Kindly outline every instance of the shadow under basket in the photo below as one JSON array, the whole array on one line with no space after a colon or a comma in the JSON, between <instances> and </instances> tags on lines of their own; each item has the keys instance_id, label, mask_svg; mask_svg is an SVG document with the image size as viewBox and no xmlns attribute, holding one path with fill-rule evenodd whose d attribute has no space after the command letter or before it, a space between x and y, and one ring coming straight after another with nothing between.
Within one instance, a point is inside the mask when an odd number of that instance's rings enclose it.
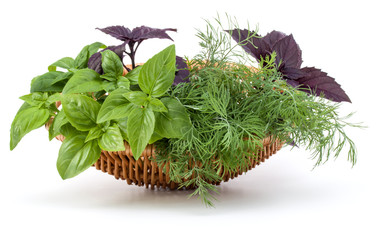
<instances>
[{"instance_id":1,"label":"shadow under basket","mask_svg":"<svg viewBox=\"0 0 384 240\"><path fill-rule=\"evenodd\" d=\"M97 169L114 176L117 179L125 180L130 185L146 186L147 189L150 186L153 190L155 187L174 190L179 188L180 183L170 181L169 170L169 162L167 165L163 164L161 165L156 163L153 159L156 158L154 145L147 145L147 146L139 159L135 161L130 147L128 143L125 142L125 151L119 151L115 152L109 151L102 151L101 156L93 166ZM240 168L236 171L231 172L227 172L222 175L222 179L226 182L251 169L263 162L279 150L280 150L284 143L277 139L273 139L272 137L263 138L263 149L259 149L256 153L244 160L248 163L246 167ZM196 163L192 161L191 162L188 167L192 168ZM221 182L209 182L210 184L219 185ZM188 186L187 189L193 189L195 186ZM183 179L184 182L190 179Z\"/></svg>"}]
</instances>

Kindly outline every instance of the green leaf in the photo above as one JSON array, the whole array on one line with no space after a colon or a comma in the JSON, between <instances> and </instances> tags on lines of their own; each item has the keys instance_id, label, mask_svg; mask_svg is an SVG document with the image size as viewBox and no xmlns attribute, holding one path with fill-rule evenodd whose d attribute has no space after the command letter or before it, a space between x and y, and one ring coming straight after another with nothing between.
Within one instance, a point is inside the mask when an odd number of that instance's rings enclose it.
<instances>
[{"instance_id":1,"label":"green leaf","mask_svg":"<svg viewBox=\"0 0 384 240\"><path fill-rule=\"evenodd\" d=\"M107 80L112 82L116 82L117 78L114 73L106 73L100 76L100 77Z\"/></svg>"},{"instance_id":2,"label":"green leaf","mask_svg":"<svg viewBox=\"0 0 384 240\"><path fill-rule=\"evenodd\" d=\"M38 128L42 126L46 123L49 118L49 111L46 109L40 109L36 106L32 106L22 110L17 113L13 121L11 126L10 137L10 149L13 150L24 136L31 131Z\"/></svg>"},{"instance_id":3,"label":"green leaf","mask_svg":"<svg viewBox=\"0 0 384 240\"><path fill-rule=\"evenodd\" d=\"M108 127L106 131L99 140L99 145L103 150L108 151L121 151L125 150L124 141L123 137L117 124L113 124L113 125Z\"/></svg>"},{"instance_id":4,"label":"green leaf","mask_svg":"<svg viewBox=\"0 0 384 240\"><path fill-rule=\"evenodd\" d=\"M149 109L145 108L134 108L128 117L127 125L128 137L129 142L135 159L138 159L144 150L150 139L153 133L155 124L155 117L153 111Z\"/></svg>"},{"instance_id":5,"label":"green leaf","mask_svg":"<svg viewBox=\"0 0 384 240\"><path fill-rule=\"evenodd\" d=\"M84 47L83 48L77 56L74 61L74 68L81 69L87 68L87 65L90 57L95 53L101 48L104 48L107 47L103 44L99 42L94 42L96 43L93 43Z\"/></svg>"},{"instance_id":6,"label":"green leaf","mask_svg":"<svg viewBox=\"0 0 384 240\"><path fill-rule=\"evenodd\" d=\"M135 104L138 106L146 106L148 103L148 97L146 93L139 91L131 91L124 94L123 95L125 98L134 104Z\"/></svg>"},{"instance_id":7,"label":"green leaf","mask_svg":"<svg viewBox=\"0 0 384 240\"><path fill-rule=\"evenodd\" d=\"M68 69L68 70L75 67L75 62L73 58L69 57L65 57L61 59L52 64L48 67L48 69L51 73L51 71L56 71L56 67L59 67L64 69Z\"/></svg>"},{"instance_id":8,"label":"green leaf","mask_svg":"<svg viewBox=\"0 0 384 240\"><path fill-rule=\"evenodd\" d=\"M48 72L44 74L36 77L32 79L31 83L31 87L30 91L31 93L36 92L61 92L65 84L64 80L67 80L64 78L63 80L63 76L67 76L62 72Z\"/></svg>"},{"instance_id":9,"label":"green leaf","mask_svg":"<svg viewBox=\"0 0 384 240\"><path fill-rule=\"evenodd\" d=\"M107 92L111 92L115 90L116 88L117 90L117 83L115 82L105 81L104 80L102 84L103 90L105 90Z\"/></svg>"},{"instance_id":10,"label":"green leaf","mask_svg":"<svg viewBox=\"0 0 384 240\"><path fill-rule=\"evenodd\" d=\"M59 101L61 101L61 99L62 95L60 93L56 93L54 94L53 94L50 96L49 97L47 100L47 104L50 104L55 103Z\"/></svg>"},{"instance_id":11,"label":"green leaf","mask_svg":"<svg viewBox=\"0 0 384 240\"><path fill-rule=\"evenodd\" d=\"M149 141L149 144L152 144L157 141L163 138L163 136L162 136L155 131L154 131Z\"/></svg>"},{"instance_id":12,"label":"green leaf","mask_svg":"<svg viewBox=\"0 0 384 240\"><path fill-rule=\"evenodd\" d=\"M20 112L29 108L33 108L34 106L31 105L26 102L25 101L19 109L16 115Z\"/></svg>"},{"instance_id":13,"label":"green leaf","mask_svg":"<svg viewBox=\"0 0 384 240\"><path fill-rule=\"evenodd\" d=\"M116 81L117 77L124 75L123 74L123 65L120 58L117 54L110 50L106 50L102 52L101 51L102 59L102 68L104 73L107 74L114 74Z\"/></svg>"},{"instance_id":14,"label":"green leaf","mask_svg":"<svg viewBox=\"0 0 384 240\"><path fill-rule=\"evenodd\" d=\"M103 123L98 124L101 128L103 132L105 132L111 124L111 121L104 121L106 122L101 122Z\"/></svg>"},{"instance_id":15,"label":"green leaf","mask_svg":"<svg viewBox=\"0 0 384 240\"><path fill-rule=\"evenodd\" d=\"M130 89L130 82L127 78L123 76L119 76L117 80L117 86L120 88Z\"/></svg>"},{"instance_id":16,"label":"green leaf","mask_svg":"<svg viewBox=\"0 0 384 240\"><path fill-rule=\"evenodd\" d=\"M74 62L75 68L79 69L83 69L87 67L87 64L90 56L89 53L89 45L84 46L82 49L75 59Z\"/></svg>"},{"instance_id":17,"label":"green leaf","mask_svg":"<svg viewBox=\"0 0 384 240\"><path fill-rule=\"evenodd\" d=\"M62 102L63 109L67 118L72 125L77 129L81 131L88 131L97 125L96 122L97 116L99 112L101 105L97 102L91 98L83 95L75 94L67 94L63 95Z\"/></svg>"},{"instance_id":18,"label":"green leaf","mask_svg":"<svg viewBox=\"0 0 384 240\"><path fill-rule=\"evenodd\" d=\"M63 94L72 93L98 92L99 91L103 90L103 81L100 77L100 74L93 70L89 69L84 69L77 71L69 80L63 90Z\"/></svg>"},{"instance_id":19,"label":"green leaf","mask_svg":"<svg viewBox=\"0 0 384 240\"><path fill-rule=\"evenodd\" d=\"M79 174L87 169L99 159L101 153L101 149L98 145L97 140L93 140L85 143L86 135L82 134L80 135L75 135L66 138L61 146L59 151L59 155L57 161L57 168L60 175L63 179L71 178Z\"/></svg>"},{"instance_id":20,"label":"green leaf","mask_svg":"<svg viewBox=\"0 0 384 240\"><path fill-rule=\"evenodd\" d=\"M49 110L53 113L57 111L56 107L53 103L57 102L55 101L60 101L61 97L61 93L56 93L50 96L49 96L47 92L41 93L43 92L35 92L30 94L20 97L20 99L21 99L28 103L29 105L39 107L37 108L42 108L42 107Z\"/></svg>"},{"instance_id":21,"label":"green leaf","mask_svg":"<svg viewBox=\"0 0 384 240\"><path fill-rule=\"evenodd\" d=\"M47 101L48 97L48 93L44 92L46 93L39 92L36 92L20 97L21 100L23 100L32 106L35 106L39 108Z\"/></svg>"},{"instance_id":22,"label":"green leaf","mask_svg":"<svg viewBox=\"0 0 384 240\"><path fill-rule=\"evenodd\" d=\"M155 114L156 118L156 122L155 131L162 136L168 138L182 138L184 134L188 132L192 126L189 116L185 108L177 99L167 97L162 99L161 100L169 112L156 112Z\"/></svg>"},{"instance_id":23,"label":"green leaf","mask_svg":"<svg viewBox=\"0 0 384 240\"><path fill-rule=\"evenodd\" d=\"M67 137L76 136L74 135L84 134L84 132L79 131L75 128L68 122L69 123L64 124L60 129L60 133L67 138Z\"/></svg>"},{"instance_id":24,"label":"green leaf","mask_svg":"<svg viewBox=\"0 0 384 240\"><path fill-rule=\"evenodd\" d=\"M123 137L123 139L127 141L128 143L128 138L127 123L127 119L129 118L125 117L127 118L122 118L115 120L119 127Z\"/></svg>"},{"instance_id":25,"label":"green leaf","mask_svg":"<svg viewBox=\"0 0 384 240\"><path fill-rule=\"evenodd\" d=\"M98 52L99 49L105 49L107 46L102 43L98 42L93 42L95 43L90 44L88 48L89 54L89 56L91 56L97 52Z\"/></svg>"},{"instance_id":26,"label":"green leaf","mask_svg":"<svg viewBox=\"0 0 384 240\"><path fill-rule=\"evenodd\" d=\"M85 140L85 142L87 142L94 139L98 139L99 137L103 135L103 131L102 129L98 124L97 126L91 129L88 134Z\"/></svg>"},{"instance_id":27,"label":"green leaf","mask_svg":"<svg viewBox=\"0 0 384 240\"><path fill-rule=\"evenodd\" d=\"M138 83L142 91L154 97L159 97L163 95L167 91L174 81L176 68L175 63L176 65L175 45L171 45L151 58L143 65L139 75Z\"/></svg>"},{"instance_id":28,"label":"green leaf","mask_svg":"<svg viewBox=\"0 0 384 240\"><path fill-rule=\"evenodd\" d=\"M69 122L65 115L64 111L60 111L55 117L50 128L49 135L49 140L51 140L55 137L61 134L62 134L61 129L61 127Z\"/></svg>"},{"instance_id":29,"label":"green leaf","mask_svg":"<svg viewBox=\"0 0 384 240\"><path fill-rule=\"evenodd\" d=\"M139 75L142 68L142 65L135 67L132 71L128 72L125 76L130 82L133 85L137 85L138 83Z\"/></svg>"},{"instance_id":30,"label":"green leaf","mask_svg":"<svg viewBox=\"0 0 384 240\"><path fill-rule=\"evenodd\" d=\"M101 48L105 48L107 47L103 44L99 42L96 42L89 45L86 45L77 56L74 61L74 68L78 69L82 69L87 68L88 62L90 57L94 54Z\"/></svg>"},{"instance_id":31,"label":"green leaf","mask_svg":"<svg viewBox=\"0 0 384 240\"><path fill-rule=\"evenodd\" d=\"M158 99L154 98L150 99L148 107L154 111L155 112L166 112L168 111L164 104Z\"/></svg>"},{"instance_id":32,"label":"green leaf","mask_svg":"<svg viewBox=\"0 0 384 240\"><path fill-rule=\"evenodd\" d=\"M119 88L119 89L114 90L106 99L102 105L99 113L97 117L97 123L99 123L110 120L123 118L128 116L131 110L131 109L135 107L134 104L130 103L123 95L123 94L128 92L128 90Z\"/></svg>"}]
</instances>

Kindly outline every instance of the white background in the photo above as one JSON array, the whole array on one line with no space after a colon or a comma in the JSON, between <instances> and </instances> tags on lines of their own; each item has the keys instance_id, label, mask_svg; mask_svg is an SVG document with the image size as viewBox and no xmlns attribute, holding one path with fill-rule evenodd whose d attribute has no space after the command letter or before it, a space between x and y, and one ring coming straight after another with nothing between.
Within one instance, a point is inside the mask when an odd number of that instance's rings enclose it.
<instances>
[{"instance_id":1,"label":"white background","mask_svg":"<svg viewBox=\"0 0 384 240\"><path fill-rule=\"evenodd\" d=\"M232 239L236 238L261 239L384 239L382 227L384 211L383 182L384 171L382 114L383 108L383 27L384 19L379 0L351 1L240 1L138 1L37 1L6 1L1 4L0 25L0 61L2 96L1 100L0 217L0 239L149 239ZM252 26L259 24L261 35L273 30L293 33L303 52L304 66L317 66L337 79L354 104L343 104L343 113L357 111L352 121L357 122L363 121L368 130L348 129L348 133L355 141L359 153L357 165L353 168L346 160L345 154L315 169L309 153L301 149L284 149L261 165L246 174L219 187L221 194L215 208L207 209L195 198L187 199L188 192L153 191L128 185L92 168L73 179L62 181L56 170L56 159L60 143L56 141L49 142L46 131L42 128L27 135L13 152L9 152L9 129L13 118L21 102L17 97L29 93L30 79L45 72L48 65L65 56L74 57L84 45L98 40L110 46L118 41L94 29L113 25L124 25L131 28L141 25L159 28L177 27L179 33L169 33L175 40L178 55L194 56L199 49L195 28L204 28L203 18L212 20L219 12L223 17L225 12L238 18L240 24L246 28L247 19ZM167 40L148 40L138 50L138 60L142 62L171 43Z\"/></svg>"}]
</instances>

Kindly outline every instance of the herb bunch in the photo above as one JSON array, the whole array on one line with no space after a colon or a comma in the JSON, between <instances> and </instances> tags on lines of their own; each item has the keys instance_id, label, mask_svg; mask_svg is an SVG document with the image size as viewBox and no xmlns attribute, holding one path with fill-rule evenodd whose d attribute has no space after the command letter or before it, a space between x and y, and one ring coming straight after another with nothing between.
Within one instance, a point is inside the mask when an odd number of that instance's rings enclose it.
<instances>
[{"instance_id":1,"label":"herb bunch","mask_svg":"<svg viewBox=\"0 0 384 240\"><path fill-rule=\"evenodd\" d=\"M312 157L316 159L315 166L325 162L332 157L337 157L344 147L348 146L348 160L354 165L356 161L356 149L354 143L347 135L344 128L348 126L357 126L346 121L350 116L340 117L338 111L340 104L328 100L321 95L309 94L302 91L300 87L294 87L287 83L276 64L276 52L262 58L257 68L243 64L249 61L248 56L238 51L236 47L246 43L256 35L252 30L243 40L233 45L223 29L209 23L206 32L199 31L197 35L201 40L202 52L189 62L190 72L190 82L179 85L171 90L171 95L178 99L185 106L190 117L193 127L186 138L178 139L165 139L157 143L159 156L156 160L159 163L170 162L171 181L180 182L182 187L191 185L197 188L191 195L199 195L204 203L209 206L213 205L214 195L217 191L216 187L209 183L220 182L225 173L247 168L251 154L257 152L263 139L267 136L272 136L287 143L293 143L312 152ZM189 163L192 159L199 163L190 168ZM184 182L180 179L190 179Z\"/></svg>"},{"instance_id":2,"label":"herb bunch","mask_svg":"<svg viewBox=\"0 0 384 240\"><path fill-rule=\"evenodd\" d=\"M179 184L180 188L187 187L196 188L192 195L198 195L206 205L213 206L214 194L218 192L214 184L221 182L224 175L248 168L252 157L262 149L262 140L270 136L281 141L303 147L311 152L316 166L340 154L342 149L348 146L348 160L354 165L356 161L356 147L344 130L348 126L359 127L348 122L349 115L345 117L339 116L340 101L350 101L335 81L317 68L301 68L301 51L291 35L273 32L262 39L256 30L240 30L235 20L229 18L229 31L224 29L218 17L216 26L208 21L206 32L198 31L197 36L200 40L201 52L190 60L176 56L175 45L171 45L155 55L140 67L134 62L137 49L142 41L152 38L172 39L166 32L176 29L156 29L143 26L132 30L123 26L115 26L98 29L124 42L119 46L107 46L98 42L85 46L75 58L65 57L50 65L47 73L36 77L32 80L30 94L20 97L24 102L16 115L11 127L10 144L11 151L27 133L50 122L49 135L50 140L59 135L65 136L57 161L57 169L63 179L74 177L88 168L98 160L102 151L124 151L126 142L130 145L135 159L140 157L147 144L155 144L157 157L153 161L164 167L163 172L169 172L170 180ZM123 62L124 55L128 55L132 61L129 69ZM333 83L323 89L322 80ZM62 108L58 109L58 102L62 103Z\"/></svg>"}]
</instances>

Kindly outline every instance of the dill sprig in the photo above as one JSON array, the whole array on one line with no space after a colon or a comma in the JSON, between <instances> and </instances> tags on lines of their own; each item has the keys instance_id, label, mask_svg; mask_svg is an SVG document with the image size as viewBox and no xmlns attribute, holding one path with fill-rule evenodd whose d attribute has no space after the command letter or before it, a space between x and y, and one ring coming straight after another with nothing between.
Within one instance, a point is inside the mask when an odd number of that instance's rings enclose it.
<instances>
[{"instance_id":1,"label":"dill sprig","mask_svg":"<svg viewBox=\"0 0 384 240\"><path fill-rule=\"evenodd\" d=\"M261 140L267 136L273 136L287 143L294 143L312 152L312 156L316 161L315 166L323 163L332 157L338 157L344 147L348 147L348 160L354 165L356 161L356 148L353 142L347 135L344 129L349 126L360 127L347 121L351 115L340 117L338 111L340 104L301 91L288 85L276 69L275 62L275 53L267 57L257 66L243 51L239 51L236 47L243 44L257 33L257 29L241 42L235 44L231 41L230 34L225 33L221 20L216 18L217 27L207 21L207 27L205 31L198 31L197 35L201 41L202 51L192 59L188 60L190 71L190 82L180 84L174 87L169 94L179 99L186 108L193 126L189 132L181 139L167 139L157 142L157 156L156 160L159 164L168 163L170 180L180 183L180 187L194 186L195 190L190 196L198 195L207 206L213 206L214 194L218 192L214 184L221 181L225 173L247 168L251 154L261 145ZM235 20L229 18L230 29L237 28Z\"/></svg>"}]
</instances>

